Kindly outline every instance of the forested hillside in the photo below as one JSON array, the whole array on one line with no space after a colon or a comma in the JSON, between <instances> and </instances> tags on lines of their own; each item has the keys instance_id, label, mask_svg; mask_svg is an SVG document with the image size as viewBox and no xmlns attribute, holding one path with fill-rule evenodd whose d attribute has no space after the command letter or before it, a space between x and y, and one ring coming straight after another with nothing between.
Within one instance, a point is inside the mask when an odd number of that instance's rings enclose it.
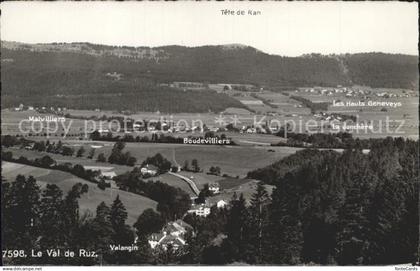
<instances>
[{"instance_id":1,"label":"forested hillside","mask_svg":"<svg viewBox=\"0 0 420 271\"><path fill-rule=\"evenodd\" d=\"M35 106L55 106L79 109L128 110L139 111L184 112L219 112L228 107L244 107L240 102L223 94L218 94L212 91L192 92L156 86L156 80L147 74L148 60L145 61L144 66L132 61L115 57L97 57L80 53L60 52L31 52L26 50L12 51L3 48L2 53L2 107L16 106L23 103ZM116 80L108 75L117 72L122 75L120 80Z\"/></svg>"},{"instance_id":2,"label":"forested hillside","mask_svg":"<svg viewBox=\"0 0 420 271\"><path fill-rule=\"evenodd\" d=\"M362 85L368 85L372 87L404 88L413 89L418 88L418 61L417 57L402 55L395 55L379 53L365 53L363 54L359 54L347 55L343 57L345 65L347 66L351 80L356 83Z\"/></svg>"},{"instance_id":3,"label":"forested hillside","mask_svg":"<svg viewBox=\"0 0 420 271\"><path fill-rule=\"evenodd\" d=\"M306 55L301 57L285 57L267 54L248 46L214 46L192 47L170 46L154 48L141 47L137 48L104 46L84 43L33 45L6 42L2 42L1 54L2 76L2 105L7 107L22 102L35 104L42 96L44 105L68 104L66 106L87 109L86 106L108 109L110 104L116 109L126 109L148 111L159 110L165 112L195 112L220 111L228 107L243 107L239 102L224 95L217 95L213 92L203 93L180 93L175 90L159 87L159 83L167 83L175 81L189 81L211 83L246 83L278 89L302 86L329 86L359 84L376 87L415 88L418 84L417 57L413 56L375 53L337 56L325 56L317 54ZM150 93L158 94L154 98Z\"/></svg>"}]
</instances>

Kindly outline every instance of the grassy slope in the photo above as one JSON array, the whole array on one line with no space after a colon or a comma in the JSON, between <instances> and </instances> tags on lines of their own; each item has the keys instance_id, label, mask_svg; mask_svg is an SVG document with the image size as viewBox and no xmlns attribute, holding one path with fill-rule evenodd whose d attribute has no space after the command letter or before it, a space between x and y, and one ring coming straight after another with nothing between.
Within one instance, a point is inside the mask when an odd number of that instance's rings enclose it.
<instances>
[{"instance_id":1,"label":"grassy slope","mask_svg":"<svg viewBox=\"0 0 420 271\"><path fill-rule=\"evenodd\" d=\"M75 184L79 182L89 186L89 192L83 195L79 201L79 204L82 212L87 211L91 212L94 214L98 205L103 201L108 205L111 205L116 196L119 195L121 200L126 208L128 213L127 223L131 225L135 222L138 216L147 208L156 208L157 204L156 202L148 198L138 195L120 190L112 189L100 190L95 184L91 183L67 173L55 170L51 170L13 163L7 162L2 162L2 176L7 180L14 180L18 174L21 174L27 176L31 175L35 177L41 188L45 187L48 184L55 184L61 188L65 194Z\"/></svg>"}]
</instances>

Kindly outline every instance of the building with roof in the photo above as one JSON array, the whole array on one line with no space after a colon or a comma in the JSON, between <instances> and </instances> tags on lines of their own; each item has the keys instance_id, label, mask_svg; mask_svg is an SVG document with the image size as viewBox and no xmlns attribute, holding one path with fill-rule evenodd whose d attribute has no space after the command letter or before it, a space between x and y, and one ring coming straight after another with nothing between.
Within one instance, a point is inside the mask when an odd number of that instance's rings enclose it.
<instances>
[{"instance_id":1,"label":"building with roof","mask_svg":"<svg viewBox=\"0 0 420 271\"><path fill-rule=\"evenodd\" d=\"M218 183L210 183L209 186L208 185L210 191L214 194L216 194L220 192L220 187Z\"/></svg>"},{"instance_id":2,"label":"building with roof","mask_svg":"<svg viewBox=\"0 0 420 271\"><path fill-rule=\"evenodd\" d=\"M101 175L104 179L108 180L112 180L113 178L117 176L117 175L114 171L110 171L102 172L101 170Z\"/></svg>"},{"instance_id":3,"label":"building with roof","mask_svg":"<svg viewBox=\"0 0 420 271\"><path fill-rule=\"evenodd\" d=\"M209 206L208 206L205 204L201 204L197 205L192 205L191 209L186 212L189 213L194 214L198 216L205 217L209 215L211 211Z\"/></svg>"},{"instance_id":4,"label":"building with roof","mask_svg":"<svg viewBox=\"0 0 420 271\"><path fill-rule=\"evenodd\" d=\"M158 168L156 166L147 164L147 165L141 168L141 170L140 170L143 175L148 175L153 176L157 175L158 171Z\"/></svg>"},{"instance_id":5,"label":"building with roof","mask_svg":"<svg viewBox=\"0 0 420 271\"><path fill-rule=\"evenodd\" d=\"M227 202L223 200L219 200L216 204L217 208L225 208L226 207L228 203Z\"/></svg>"},{"instance_id":6,"label":"building with roof","mask_svg":"<svg viewBox=\"0 0 420 271\"><path fill-rule=\"evenodd\" d=\"M149 236L148 242L152 249L161 248L165 250L170 246L175 250L179 249L186 244L185 237L187 233L193 230L192 226L179 219L175 221L169 222L165 225L160 233L154 233Z\"/></svg>"}]
</instances>

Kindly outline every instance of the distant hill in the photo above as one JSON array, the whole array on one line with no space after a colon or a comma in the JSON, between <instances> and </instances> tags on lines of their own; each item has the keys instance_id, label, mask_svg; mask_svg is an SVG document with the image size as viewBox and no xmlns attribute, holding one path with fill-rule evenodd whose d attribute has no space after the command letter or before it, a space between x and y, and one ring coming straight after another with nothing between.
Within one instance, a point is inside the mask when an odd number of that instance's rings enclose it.
<instances>
[{"instance_id":1,"label":"distant hill","mask_svg":"<svg viewBox=\"0 0 420 271\"><path fill-rule=\"evenodd\" d=\"M168 83L174 81L188 81L214 83L244 83L271 87L275 89L302 86L330 86L360 84L374 87L417 88L418 82L417 56L374 53L326 56L314 54L297 57L285 57L267 54L249 46L237 45L191 47L169 46L152 48L144 47L123 47L99 45L86 43L52 44L27 44L1 41L2 81L2 106L13 105L20 101L36 102L42 94L45 103L56 104L63 97L69 98L64 103L85 104L93 104L100 108L105 108L109 105L123 109L150 111L159 110L163 112L195 112L220 111L228 107L244 107L239 102L224 95L209 91L202 95L198 93L158 87L158 83ZM158 99L152 97L156 92ZM106 94L113 98L105 98Z\"/></svg>"}]
</instances>

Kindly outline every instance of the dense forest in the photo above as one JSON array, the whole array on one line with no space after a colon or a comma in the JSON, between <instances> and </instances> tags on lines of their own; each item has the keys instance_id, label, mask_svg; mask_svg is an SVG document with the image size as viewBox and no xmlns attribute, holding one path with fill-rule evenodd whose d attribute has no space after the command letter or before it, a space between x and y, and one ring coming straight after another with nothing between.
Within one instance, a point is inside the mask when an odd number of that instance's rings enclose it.
<instances>
[{"instance_id":1,"label":"dense forest","mask_svg":"<svg viewBox=\"0 0 420 271\"><path fill-rule=\"evenodd\" d=\"M249 201L241 195L234 195L227 209L212 208L211 214L206 219L189 214L182 219L193 227L193 232L187 236L187 245L177 250L151 250L147 243L147 235L157 230L164 220L161 215L150 210L141 214L132 228L125 224L127 216L124 206L117 197L111 207L100 203L95 214L79 214L77 199L86 190L77 184L66 196L56 185L49 185L41 191L34 178L18 176L14 182L2 181L2 235L3 249L45 249L51 246L73 250L83 248L96 251L100 258L8 258L8 264L37 264L42 263L79 265L104 264L202 264L216 265L225 264L324 265L387 265L418 262L419 214L419 174L418 141L388 138L382 140L381 144L372 145L369 154L363 154L360 148L348 149L341 153L335 151L305 150L276 164L268 173L260 172L263 177ZM155 187L140 180L135 171L121 176L117 182L131 190L135 190L153 197L161 197L161 193L154 195L157 189L167 189L161 183ZM133 253L109 251L109 243L132 244L136 234L139 250ZM275 184L275 189L270 196L262 183ZM162 198L162 211L171 209L170 196L167 202Z\"/></svg>"},{"instance_id":2,"label":"dense forest","mask_svg":"<svg viewBox=\"0 0 420 271\"><path fill-rule=\"evenodd\" d=\"M371 53L344 55L343 60L349 71L349 75L352 81L361 85L367 85L373 87L404 88L418 90L418 57L395 54Z\"/></svg>"},{"instance_id":3,"label":"dense forest","mask_svg":"<svg viewBox=\"0 0 420 271\"><path fill-rule=\"evenodd\" d=\"M174 89L158 86L156 79L150 78L147 66L143 66L135 62L114 57L96 57L75 53L55 53L2 50L2 58L13 59L13 62L2 63L2 106L7 107L18 105L22 103L39 107L43 106L64 107L78 109L88 109L145 111L152 112L159 111L168 113L187 112L219 112L229 107L245 108L240 102L226 95L207 90L197 91ZM122 80L115 80L106 75L114 71L124 74Z\"/></svg>"},{"instance_id":4,"label":"dense forest","mask_svg":"<svg viewBox=\"0 0 420 271\"><path fill-rule=\"evenodd\" d=\"M104 54L97 56L86 54L85 50L63 51L58 50L31 51L29 45L11 49L6 43L2 41L2 105L6 107L17 105L22 102L36 106L55 106L85 109L99 109L174 112L219 112L229 107L245 107L240 102L225 95L206 90L196 91L187 91L158 86L162 83L169 83L175 81L192 81L208 83L244 83L270 87L276 89L306 86L329 86L359 84L376 87L415 88L418 84L417 58L413 56L375 53L350 55L326 56L315 54L298 57L285 57L266 54L251 47L232 48L228 49L224 46L207 46L190 48L178 46L170 46L155 48L162 56L157 59L149 57L119 57L106 51L120 48L87 44L83 46ZM135 52L134 48L127 48L127 52Z\"/></svg>"}]
</instances>

